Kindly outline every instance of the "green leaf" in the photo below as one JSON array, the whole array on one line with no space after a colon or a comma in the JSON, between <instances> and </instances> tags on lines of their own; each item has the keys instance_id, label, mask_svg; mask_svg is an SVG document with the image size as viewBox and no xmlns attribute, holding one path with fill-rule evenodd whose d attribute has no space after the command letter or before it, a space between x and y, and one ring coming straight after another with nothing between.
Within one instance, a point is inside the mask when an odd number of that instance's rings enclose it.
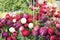
<instances>
[{"instance_id":1,"label":"green leaf","mask_svg":"<svg viewBox=\"0 0 60 40\"><path fill-rule=\"evenodd\" d=\"M45 40L44 36L43 36L39 39L41 40Z\"/></svg>"}]
</instances>

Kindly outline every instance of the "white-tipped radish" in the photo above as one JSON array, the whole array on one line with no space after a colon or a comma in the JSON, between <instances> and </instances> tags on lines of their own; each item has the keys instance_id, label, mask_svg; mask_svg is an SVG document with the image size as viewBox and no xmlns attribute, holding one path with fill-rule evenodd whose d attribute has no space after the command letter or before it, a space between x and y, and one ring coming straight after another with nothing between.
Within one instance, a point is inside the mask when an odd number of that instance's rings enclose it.
<instances>
[{"instance_id":1,"label":"white-tipped radish","mask_svg":"<svg viewBox=\"0 0 60 40\"><path fill-rule=\"evenodd\" d=\"M28 27L32 29L33 27L33 23L29 23L28 26Z\"/></svg>"},{"instance_id":2,"label":"white-tipped radish","mask_svg":"<svg viewBox=\"0 0 60 40\"><path fill-rule=\"evenodd\" d=\"M22 24L25 24L27 22L26 18L22 18L21 21Z\"/></svg>"},{"instance_id":3,"label":"white-tipped radish","mask_svg":"<svg viewBox=\"0 0 60 40\"><path fill-rule=\"evenodd\" d=\"M14 27L10 27L9 30L9 31L13 33L14 32L16 31Z\"/></svg>"},{"instance_id":4,"label":"white-tipped radish","mask_svg":"<svg viewBox=\"0 0 60 40\"><path fill-rule=\"evenodd\" d=\"M16 21L16 19L13 19L14 24Z\"/></svg>"}]
</instances>

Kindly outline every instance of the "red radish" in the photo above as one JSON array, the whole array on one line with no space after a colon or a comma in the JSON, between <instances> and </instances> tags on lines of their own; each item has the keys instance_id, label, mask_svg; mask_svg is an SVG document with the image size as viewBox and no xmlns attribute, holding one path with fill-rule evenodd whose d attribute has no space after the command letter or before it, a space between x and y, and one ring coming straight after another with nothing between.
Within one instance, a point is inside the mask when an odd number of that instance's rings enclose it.
<instances>
[{"instance_id":1,"label":"red radish","mask_svg":"<svg viewBox=\"0 0 60 40\"><path fill-rule=\"evenodd\" d=\"M13 20L13 17L8 14L6 14L6 18L10 20Z\"/></svg>"},{"instance_id":2,"label":"red radish","mask_svg":"<svg viewBox=\"0 0 60 40\"><path fill-rule=\"evenodd\" d=\"M55 17L58 17L58 12L54 12L52 15Z\"/></svg>"},{"instance_id":3,"label":"red radish","mask_svg":"<svg viewBox=\"0 0 60 40\"><path fill-rule=\"evenodd\" d=\"M11 33L13 34L13 36L17 37L18 33L16 32Z\"/></svg>"},{"instance_id":4,"label":"red radish","mask_svg":"<svg viewBox=\"0 0 60 40\"><path fill-rule=\"evenodd\" d=\"M60 24L58 21L54 21L55 26L56 24Z\"/></svg>"},{"instance_id":5,"label":"red radish","mask_svg":"<svg viewBox=\"0 0 60 40\"><path fill-rule=\"evenodd\" d=\"M40 14L38 17L38 20L40 20Z\"/></svg>"},{"instance_id":6,"label":"red radish","mask_svg":"<svg viewBox=\"0 0 60 40\"><path fill-rule=\"evenodd\" d=\"M6 14L6 18L10 18L10 15L8 14Z\"/></svg>"},{"instance_id":7,"label":"red radish","mask_svg":"<svg viewBox=\"0 0 60 40\"><path fill-rule=\"evenodd\" d=\"M56 12L56 8L54 7L52 7L52 12L55 13Z\"/></svg>"},{"instance_id":8,"label":"red radish","mask_svg":"<svg viewBox=\"0 0 60 40\"><path fill-rule=\"evenodd\" d=\"M46 35L48 30L47 29L46 27L42 27L39 29L39 33L41 36L45 36Z\"/></svg>"},{"instance_id":9,"label":"red radish","mask_svg":"<svg viewBox=\"0 0 60 40\"><path fill-rule=\"evenodd\" d=\"M56 28L60 29L60 24L57 23L56 26Z\"/></svg>"},{"instance_id":10,"label":"red radish","mask_svg":"<svg viewBox=\"0 0 60 40\"><path fill-rule=\"evenodd\" d=\"M27 16L29 15L25 14L24 13L23 18L27 18L26 19L29 17Z\"/></svg>"},{"instance_id":11,"label":"red radish","mask_svg":"<svg viewBox=\"0 0 60 40\"><path fill-rule=\"evenodd\" d=\"M60 38L56 38L56 40L60 40Z\"/></svg>"},{"instance_id":12,"label":"red radish","mask_svg":"<svg viewBox=\"0 0 60 40\"><path fill-rule=\"evenodd\" d=\"M20 15L21 19L23 17L23 13L21 13Z\"/></svg>"},{"instance_id":13,"label":"red radish","mask_svg":"<svg viewBox=\"0 0 60 40\"><path fill-rule=\"evenodd\" d=\"M32 34L33 36L37 36L38 35L38 31L32 30Z\"/></svg>"},{"instance_id":14,"label":"red radish","mask_svg":"<svg viewBox=\"0 0 60 40\"><path fill-rule=\"evenodd\" d=\"M39 29L39 25L37 25L34 27L34 31L38 31Z\"/></svg>"},{"instance_id":15,"label":"red radish","mask_svg":"<svg viewBox=\"0 0 60 40\"><path fill-rule=\"evenodd\" d=\"M16 17L16 20L19 20L21 18L20 15L16 15L15 19Z\"/></svg>"},{"instance_id":16,"label":"red radish","mask_svg":"<svg viewBox=\"0 0 60 40\"><path fill-rule=\"evenodd\" d=\"M28 18L32 18L32 15L28 14L27 13L28 17Z\"/></svg>"},{"instance_id":17,"label":"red radish","mask_svg":"<svg viewBox=\"0 0 60 40\"><path fill-rule=\"evenodd\" d=\"M15 40L17 39L13 36L10 36L5 39L7 40Z\"/></svg>"},{"instance_id":18,"label":"red radish","mask_svg":"<svg viewBox=\"0 0 60 40\"><path fill-rule=\"evenodd\" d=\"M30 35L30 31L28 30L23 30L22 33L23 36L26 37Z\"/></svg>"},{"instance_id":19,"label":"red radish","mask_svg":"<svg viewBox=\"0 0 60 40\"><path fill-rule=\"evenodd\" d=\"M57 17L60 18L60 13L58 13Z\"/></svg>"},{"instance_id":20,"label":"red radish","mask_svg":"<svg viewBox=\"0 0 60 40\"><path fill-rule=\"evenodd\" d=\"M4 30L2 29L4 28L0 28L0 31Z\"/></svg>"},{"instance_id":21,"label":"red radish","mask_svg":"<svg viewBox=\"0 0 60 40\"><path fill-rule=\"evenodd\" d=\"M26 29L28 27L28 23L25 23L24 26Z\"/></svg>"},{"instance_id":22,"label":"red radish","mask_svg":"<svg viewBox=\"0 0 60 40\"><path fill-rule=\"evenodd\" d=\"M28 22L32 22L33 20L33 18L28 18Z\"/></svg>"},{"instance_id":23,"label":"red radish","mask_svg":"<svg viewBox=\"0 0 60 40\"><path fill-rule=\"evenodd\" d=\"M11 37L7 37L6 40L11 40Z\"/></svg>"},{"instance_id":24,"label":"red radish","mask_svg":"<svg viewBox=\"0 0 60 40\"><path fill-rule=\"evenodd\" d=\"M19 31L23 31L24 30L24 26L20 26Z\"/></svg>"},{"instance_id":25,"label":"red radish","mask_svg":"<svg viewBox=\"0 0 60 40\"><path fill-rule=\"evenodd\" d=\"M56 10L57 7L55 6L54 8L54 6L51 8Z\"/></svg>"},{"instance_id":26,"label":"red radish","mask_svg":"<svg viewBox=\"0 0 60 40\"><path fill-rule=\"evenodd\" d=\"M54 35L52 36L50 36L50 40L56 40L56 36Z\"/></svg>"},{"instance_id":27,"label":"red radish","mask_svg":"<svg viewBox=\"0 0 60 40\"><path fill-rule=\"evenodd\" d=\"M33 18L34 18L34 21L38 19L38 14L35 14Z\"/></svg>"},{"instance_id":28,"label":"red radish","mask_svg":"<svg viewBox=\"0 0 60 40\"><path fill-rule=\"evenodd\" d=\"M1 21L1 23L5 24L6 22L6 18L2 18Z\"/></svg>"},{"instance_id":29,"label":"red radish","mask_svg":"<svg viewBox=\"0 0 60 40\"><path fill-rule=\"evenodd\" d=\"M0 21L0 27L4 26L3 25Z\"/></svg>"},{"instance_id":30,"label":"red radish","mask_svg":"<svg viewBox=\"0 0 60 40\"><path fill-rule=\"evenodd\" d=\"M11 36L11 40L16 40L16 37L15 36Z\"/></svg>"},{"instance_id":31,"label":"red radish","mask_svg":"<svg viewBox=\"0 0 60 40\"><path fill-rule=\"evenodd\" d=\"M47 10L45 9L40 9L40 11L44 13L45 12L47 12Z\"/></svg>"},{"instance_id":32,"label":"red radish","mask_svg":"<svg viewBox=\"0 0 60 40\"><path fill-rule=\"evenodd\" d=\"M53 33L54 35L54 29L52 28L48 28L48 34L52 35Z\"/></svg>"},{"instance_id":33,"label":"red radish","mask_svg":"<svg viewBox=\"0 0 60 40\"><path fill-rule=\"evenodd\" d=\"M55 33L59 36L60 36L60 32Z\"/></svg>"},{"instance_id":34,"label":"red radish","mask_svg":"<svg viewBox=\"0 0 60 40\"><path fill-rule=\"evenodd\" d=\"M40 12L40 17L44 16L44 13Z\"/></svg>"},{"instance_id":35,"label":"red radish","mask_svg":"<svg viewBox=\"0 0 60 40\"><path fill-rule=\"evenodd\" d=\"M10 16L9 19L10 20L12 21L13 19L14 18Z\"/></svg>"}]
</instances>

